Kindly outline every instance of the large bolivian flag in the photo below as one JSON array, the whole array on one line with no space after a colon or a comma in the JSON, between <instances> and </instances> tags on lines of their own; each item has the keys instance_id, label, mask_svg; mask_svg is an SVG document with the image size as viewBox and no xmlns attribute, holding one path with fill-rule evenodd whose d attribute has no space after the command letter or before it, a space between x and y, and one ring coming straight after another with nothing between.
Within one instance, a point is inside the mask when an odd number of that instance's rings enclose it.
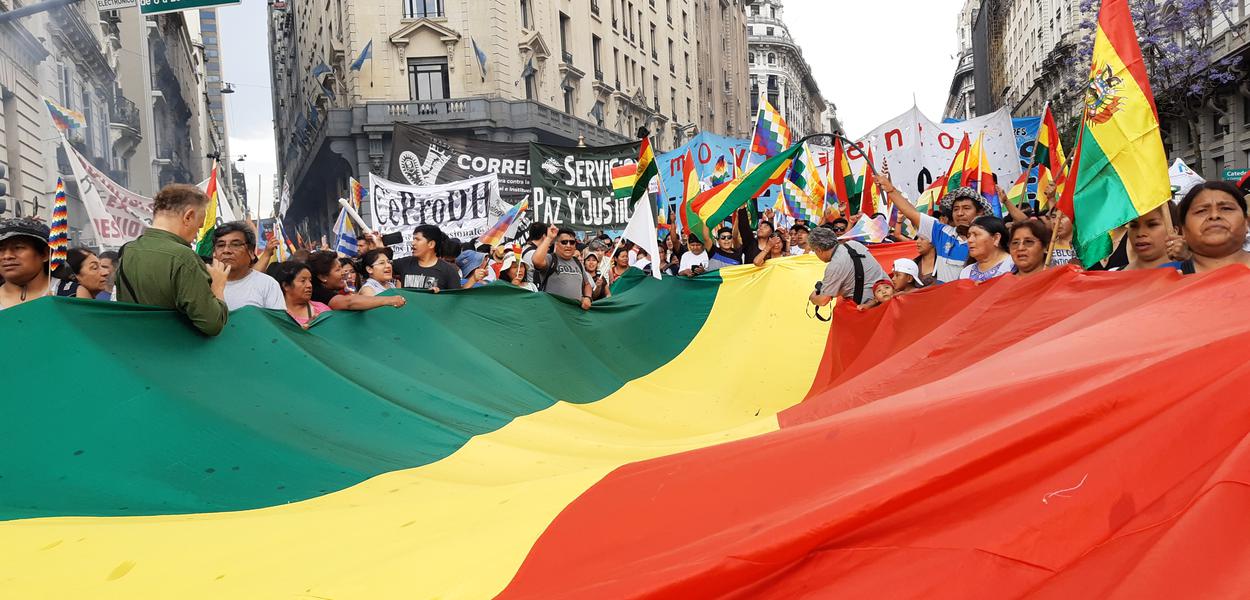
<instances>
[{"instance_id":1,"label":"large bolivian flag","mask_svg":"<svg viewBox=\"0 0 1250 600\"><path fill-rule=\"evenodd\" d=\"M962 281L900 297L871 312L837 307L832 328L806 316L800 305L823 266L809 255L659 282L633 274L619 281L612 299L586 313L563 301L501 285L439 295L409 294L406 308L331 314L305 332L278 313L247 309L234 313L222 337L203 339L167 311L67 299L45 299L0 312L0 336L24 352L0 399L0 598L615 598L978 597L1235 597L1250 586L1246 484L1250 463L1250 402L1229 402L1250 386L1250 323L1222 316L1250 301L1250 272L1240 268L1185 278L1169 272L1085 273L1064 269L977 285ZM916 254L914 245L873 247L881 263ZM727 348L755 348L749 364L726 363ZM91 366L92 377L66 377L65 361Z\"/></svg>"},{"instance_id":2,"label":"large bolivian flag","mask_svg":"<svg viewBox=\"0 0 1250 600\"><path fill-rule=\"evenodd\" d=\"M1099 14L1084 112L1068 181L1058 207L1073 219L1076 248L1081 261L1088 267L1100 262L1111 253L1110 231L1156 208L1171 198L1168 163L1161 141L1157 111L1127 0L1103 0Z\"/></svg>"}]
</instances>

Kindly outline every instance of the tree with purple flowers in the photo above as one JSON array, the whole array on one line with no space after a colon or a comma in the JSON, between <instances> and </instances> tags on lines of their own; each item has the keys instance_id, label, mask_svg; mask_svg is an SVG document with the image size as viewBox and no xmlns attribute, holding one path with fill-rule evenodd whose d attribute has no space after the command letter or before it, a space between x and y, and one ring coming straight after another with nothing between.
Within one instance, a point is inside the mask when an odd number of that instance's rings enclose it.
<instances>
[{"instance_id":1,"label":"tree with purple flowers","mask_svg":"<svg viewBox=\"0 0 1250 600\"><path fill-rule=\"evenodd\" d=\"M1240 74L1240 57L1232 56L1222 58L1215 56L1213 25L1223 23L1232 28L1235 0L1128 0L1143 55L1162 122L1178 122L1185 128L1197 154L1198 165L1203 164L1200 119L1204 109L1227 112L1216 104L1222 87L1237 80ZM1098 10L1102 0L1080 0L1081 13L1087 17L1081 24L1080 34L1066 56L1067 73L1052 103L1065 131L1074 132L1077 126L1086 88Z\"/></svg>"}]
</instances>

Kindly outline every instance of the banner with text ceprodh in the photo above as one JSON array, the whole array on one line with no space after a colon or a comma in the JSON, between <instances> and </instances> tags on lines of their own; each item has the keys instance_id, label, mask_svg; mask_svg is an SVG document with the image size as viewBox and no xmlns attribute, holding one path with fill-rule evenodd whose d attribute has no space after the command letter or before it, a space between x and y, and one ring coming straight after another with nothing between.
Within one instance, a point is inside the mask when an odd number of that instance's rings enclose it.
<instances>
[{"instance_id":1,"label":"banner with text ceprodh","mask_svg":"<svg viewBox=\"0 0 1250 600\"><path fill-rule=\"evenodd\" d=\"M623 229L629 218L629 199L614 199L611 172L613 168L636 162L639 150L639 142L618 145L595 147L570 147L530 144L530 170L532 182L531 211L532 220L583 231Z\"/></svg>"},{"instance_id":2,"label":"banner with text ceprodh","mask_svg":"<svg viewBox=\"0 0 1250 600\"><path fill-rule=\"evenodd\" d=\"M395 257L410 255L413 231L418 225L430 224L438 226L447 236L467 242L483 234L494 222L491 216L492 208L498 210L502 203L499 194L498 177L493 173L479 177L440 185L415 186L394 182L371 174L369 178L369 190L374 228L383 235L398 232L403 234L405 242L391 246Z\"/></svg>"}]
</instances>

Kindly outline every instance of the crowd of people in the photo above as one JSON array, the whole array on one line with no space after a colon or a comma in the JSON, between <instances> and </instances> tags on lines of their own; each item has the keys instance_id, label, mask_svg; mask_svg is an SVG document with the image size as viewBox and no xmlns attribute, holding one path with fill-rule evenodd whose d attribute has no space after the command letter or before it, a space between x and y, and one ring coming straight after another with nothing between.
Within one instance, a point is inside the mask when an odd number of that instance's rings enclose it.
<instances>
[{"instance_id":1,"label":"crowd of people","mask_svg":"<svg viewBox=\"0 0 1250 600\"><path fill-rule=\"evenodd\" d=\"M743 209L727 224L690 233L661 231L656 257L637 244L603 234L581 240L575 231L542 223L531 224L520 243L481 247L450 238L435 225L421 225L414 229L409 255L397 258L374 232L359 239L356 259L326 249L297 251L287 260L275 263L273 239L259 252L256 228L248 222L222 223L213 231L211 261L200 257L191 247L204 221L209 199L195 186L171 184L155 196L152 225L117 253L71 248L59 268L50 270L49 228L39 220L27 218L0 220L0 311L47 295L132 302L177 310L205 335L219 334L232 311L248 306L283 311L304 328L329 311L362 311L406 305L404 295L384 293L398 288L438 293L501 282L529 291L565 298L586 310L612 295L612 285L631 269L689 278L734 265L764 266L769 260L811 253L829 265L808 300L820 308L841 297L866 310L897 298L962 279L978 283L1005 276L1026 277L1054 267L1080 263L1072 243L1072 221L1058 209L1042 212L1005 202L1001 219L977 190L963 187L948 194L931 213L919 210L883 176L880 187L900 217L887 242L915 239L916 257L894 261L887 272L862 241L846 238L862 214L818 224L799 222L778 230L771 210L754 219ZM1203 273L1232 264L1250 265L1246 197L1238 187L1225 182L1206 182L1191 189L1178 204L1169 202L1127 224L1119 234L1115 252L1095 269L1113 270L1173 269L1183 274Z\"/></svg>"}]
</instances>

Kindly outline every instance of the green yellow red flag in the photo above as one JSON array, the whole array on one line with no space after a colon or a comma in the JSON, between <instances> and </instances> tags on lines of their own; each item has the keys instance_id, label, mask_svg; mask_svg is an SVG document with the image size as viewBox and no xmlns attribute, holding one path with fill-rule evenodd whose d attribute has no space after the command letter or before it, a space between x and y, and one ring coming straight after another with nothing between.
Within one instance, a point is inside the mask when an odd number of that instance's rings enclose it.
<instances>
[{"instance_id":1,"label":"green yellow red flag","mask_svg":"<svg viewBox=\"0 0 1250 600\"><path fill-rule=\"evenodd\" d=\"M1099 14L1084 112L1073 161L1059 206L1074 222L1074 242L1081 261L1088 267L1102 261L1111 251L1110 231L1150 211L1169 200L1171 193L1167 161L1160 134L1157 111L1127 0L1103 0Z\"/></svg>"}]
</instances>

